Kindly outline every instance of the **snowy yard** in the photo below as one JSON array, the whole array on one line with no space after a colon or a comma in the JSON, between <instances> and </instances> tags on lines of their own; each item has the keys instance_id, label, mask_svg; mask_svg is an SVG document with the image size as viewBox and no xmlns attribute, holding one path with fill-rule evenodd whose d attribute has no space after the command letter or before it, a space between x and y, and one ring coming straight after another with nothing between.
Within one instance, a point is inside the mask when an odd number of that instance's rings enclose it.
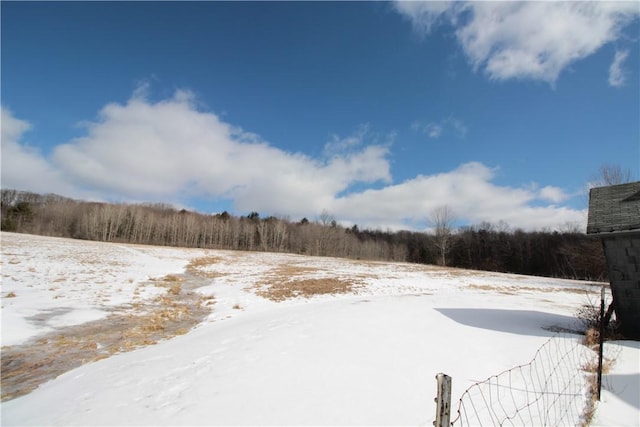
<instances>
[{"instance_id":1,"label":"snowy yard","mask_svg":"<svg viewBox=\"0 0 640 427\"><path fill-rule=\"evenodd\" d=\"M5 355L18 354L23 359L46 353L49 365L72 369L21 397L4 399L0 407L3 425L431 425L435 412L435 375L441 371L453 377L453 413L462 394L470 385L530 360L558 328L576 329L575 309L599 298L599 287L581 282L398 263L371 262L267 253L220 251L112 244L2 233L2 320L3 386L5 390ZM621 341L607 344L607 353L617 358L611 372L604 376L603 397L596 410L593 425L640 425L640 342ZM59 348L83 350L74 361Z\"/></svg>"}]
</instances>

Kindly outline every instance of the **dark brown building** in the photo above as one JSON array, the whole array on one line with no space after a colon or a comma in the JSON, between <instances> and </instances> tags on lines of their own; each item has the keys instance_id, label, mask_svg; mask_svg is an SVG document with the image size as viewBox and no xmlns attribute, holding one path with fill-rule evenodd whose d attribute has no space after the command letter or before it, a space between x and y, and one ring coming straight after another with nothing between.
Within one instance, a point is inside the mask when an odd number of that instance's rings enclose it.
<instances>
[{"instance_id":1,"label":"dark brown building","mask_svg":"<svg viewBox=\"0 0 640 427\"><path fill-rule=\"evenodd\" d=\"M597 237L602 240L605 254L616 316L622 333L629 338L640 339L640 182L623 184L590 189L589 212L588 217L587 234Z\"/></svg>"}]
</instances>

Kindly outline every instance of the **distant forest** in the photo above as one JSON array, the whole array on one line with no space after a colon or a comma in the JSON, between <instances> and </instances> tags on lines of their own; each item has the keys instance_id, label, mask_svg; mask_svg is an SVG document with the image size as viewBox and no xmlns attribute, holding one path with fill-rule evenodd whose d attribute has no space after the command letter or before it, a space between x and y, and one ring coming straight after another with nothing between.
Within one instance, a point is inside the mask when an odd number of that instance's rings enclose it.
<instances>
[{"instance_id":1,"label":"distant forest","mask_svg":"<svg viewBox=\"0 0 640 427\"><path fill-rule=\"evenodd\" d=\"M284 252L316 256L329 256L368 260L399 261L424 264L442 264L441 247L436 236L422 232L402 231L360 230L357 225L343 228L328 212L323 212L317 220L302 219L298 221L270 216L262 218L257 211L241 218L225 212L211 215L177 209L165 204L115 204L80 201L50 194L46 195L3 189L1 193L1 229L6 231L98 241L184 247L257 251ZM446 265L453 267L551 277L592 280L606 280L606 266L601 243L577 231L559 232L511 230L485 223L477 226L464 227L453 231L448 239Z\"/></svg>"}]
</instances>

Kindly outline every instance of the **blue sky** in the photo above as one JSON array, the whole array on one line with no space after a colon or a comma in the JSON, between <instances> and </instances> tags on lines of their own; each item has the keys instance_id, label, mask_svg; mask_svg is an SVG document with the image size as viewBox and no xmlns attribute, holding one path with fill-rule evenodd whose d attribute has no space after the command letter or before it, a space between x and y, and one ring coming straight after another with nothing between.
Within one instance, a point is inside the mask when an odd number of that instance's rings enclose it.
<instances>
[{"instance_id":1,"label":"blue sky","mask_svg":"<svg viewBox=\"0 0 640 427\"><path fill-rule=\"evenodd\" d=\"M315 219L326 209L343 224L385 229L425 229L431 211L446 204L453 210L460 225L502 221L523 229L560 228L586 222L587 186L604 163L618 165L640 180L640 3L516 2L13 2L1 2L2 187L115 202L166 202L203 212L258 213Z\"/></svg>"}]
</instances>

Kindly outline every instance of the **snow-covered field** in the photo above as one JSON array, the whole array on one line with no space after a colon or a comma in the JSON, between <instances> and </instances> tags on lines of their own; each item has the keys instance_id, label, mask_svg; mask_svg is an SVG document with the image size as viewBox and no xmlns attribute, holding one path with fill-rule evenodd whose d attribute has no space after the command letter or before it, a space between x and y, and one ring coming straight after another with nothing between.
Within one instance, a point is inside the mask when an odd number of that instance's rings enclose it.
<instances>
[{"instance_id":1,"label":"snow-covered field","mask_svg":"<svg viewBox=\"0 0 640 427\"><path fill-rule=\"evenodd\" d=\"M2 356L15 349L54 348L57 344L53 336L92 324L106 333L114 326L114 318L147 319L171 297L184 296L187 288L200 295L195 303L207 306L207 315L191 330L130 351L105 351L98 360L70 370L27 394L1 403L2 425L431 425L435 412L435 375L441 371L453 377L453 405L471 384L531 360L538 348L555 334L550 329L578 327L573 316L579 305L599 300L599 287L581 282L395 263L384 263L266 253L253 253L112 244L2 233ZM607 352L617 359L610 373L604 376L602 401L598 405L593 425L640 425L640 346L638 342L607 343ZM109 347L98 333L85 337L82 345L94 350ZM160 316L168 322L187 315L182 311Z\"/></svg>"}]
</instances>

